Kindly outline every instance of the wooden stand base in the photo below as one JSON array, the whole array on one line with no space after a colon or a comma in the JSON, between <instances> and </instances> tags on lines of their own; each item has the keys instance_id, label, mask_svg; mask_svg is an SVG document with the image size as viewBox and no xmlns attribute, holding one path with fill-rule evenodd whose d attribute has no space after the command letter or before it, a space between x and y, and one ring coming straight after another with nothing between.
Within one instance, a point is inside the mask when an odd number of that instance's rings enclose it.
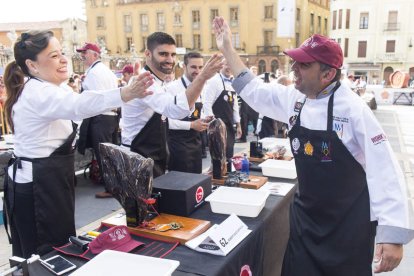
<instances>
[{"instance_id":1,"label":"wooden stand base","mask_svg":"<svg viewBox=\"0 0 414 276\"><path fill-rule=\"evenodd\" d=\"M163 232L147 229L149 228L133 227L128 227L130 232L140 234L156 239L171 242L180 242L180 244L184 244L188 241L198 236L210 228L211 224L210 221L207 221L184 217L161 213L160 216L155 217L150 223L155 225L162 224L168 224L174 222L180 223L184 226L177 230L170 230ZM124 215L120 216L116 215L105 220L101 222L107 226L126 225L126 216Z\"/></svg>"},{"instance_id":2,"label":"wooden stand base","mask_svg":"<svg viewBox=\"0 0 414 276\"><path fill-rule=\"evenodd\" d=\"M262 186L268 181L268 177L258 176L249 176L249 181L247 182L241 182L240 187L250 189L258 189ZM224 185L227 176L225 176L221 179L216 179L212 178L212 184L215 185Z\"/></svg>"}]
</instances>

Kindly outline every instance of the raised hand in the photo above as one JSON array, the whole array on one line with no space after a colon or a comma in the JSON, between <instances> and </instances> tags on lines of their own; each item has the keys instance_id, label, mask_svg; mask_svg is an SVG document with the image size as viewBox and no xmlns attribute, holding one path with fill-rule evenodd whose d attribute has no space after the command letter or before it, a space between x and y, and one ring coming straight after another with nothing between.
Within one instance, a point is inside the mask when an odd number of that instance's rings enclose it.
<instances>
[{"instance_id":1,"label":"raised hand","mask_svg":"<svg viewBox=\"0 0 414 276\"><path fill-rule=\"evenodd\" d=\"M207 62L200 73L197 77L204 78L202 79L207 80L209 79L222 69L223 65L223 58L221 54L213 54L212 56Z\"/></svg>"},{"instance_id":2,"label":"raised hand","mask_svg":"<svg viewBox=\"0 0 414 276\"><path fill-rule=\"evenodd\" d=\"M223 17L215 17L213 21L213 28L216 38L216 42L217 46L221 52L223 52L227 50L231 50L233 48L231 40L231 31L227 23L224 19Z\"/></svg>"},{"instance_id":3,"label":"raised hand","mask_svg":"<svg viewBox=\"0 0 414 276\"><path fill-rule=\"evenodd\" d=\"M154 92L146 90L154 83L153 77L152 77L150 72L145 72L137 76L134 76L130 84L130 85L121 88L121 97L124 102L126 102L131 100L135 98L143 98L149 95L150 95L154 94L152 93Z\"/></svg>"}]
</instances>

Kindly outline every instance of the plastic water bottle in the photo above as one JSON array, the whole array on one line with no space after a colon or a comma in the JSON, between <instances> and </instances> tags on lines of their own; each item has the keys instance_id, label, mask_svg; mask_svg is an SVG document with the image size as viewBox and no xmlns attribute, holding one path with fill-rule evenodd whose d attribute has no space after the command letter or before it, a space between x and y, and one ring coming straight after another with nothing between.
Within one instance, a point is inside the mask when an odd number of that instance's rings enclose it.
<instances>
[{"instance_id":1,"label":"plastic water bottle","mask_svg":"<svg viewBox=\"0 0 414 276\"><path fill-rule=\"evenodd\" d=\"M247 157L247 155L245 152L242 160L242 165L241 172L247 174L245 175L249 175L249 161Z\"/></svg>"}]
</instances>

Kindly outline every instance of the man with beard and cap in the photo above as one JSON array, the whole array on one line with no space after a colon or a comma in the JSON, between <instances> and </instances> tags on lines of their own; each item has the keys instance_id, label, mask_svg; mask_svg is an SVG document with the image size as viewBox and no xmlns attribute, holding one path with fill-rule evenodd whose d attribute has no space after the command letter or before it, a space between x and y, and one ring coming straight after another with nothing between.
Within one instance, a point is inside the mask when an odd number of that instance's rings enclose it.
<instances>
[{"instance_id":1,"label":"man with beard and cap","mask_svg":"<svg viewBox=\"0 0 414 276\"><path fill-rule=\"evenodd\" d=\"M235 137L240 138L241 134L240 115L239 113L238 98L232 86L233 75L229 66L225 63L221 71L209 80L205 88L205 96L203 101L205 116L212 116L222 119L226 126L227 135L226 158L229 159L233 157L234 151L234 147ZM236 134L233 125L236 124Z\"/></svg>"},{"instance_id":2,"label":"man with beard and cap","mask_svg":"<svg viewBox=\"0 0 414 276\"><path fill-rule=\"evenodd\" d=\"M194 112L190 115L180 120L169 119L169 123L168 144L170 152L170 158L168 168L170 170L194 173L202 173L202 149L200 132L201 132L207 129L208 125L204 120L202 108L202 95L200 95L195 104ZM193 81L200 73L204 65L204 61L202 55L197 52L189 52L184 55L184 74L181 78L174 81L168 85L169 90L175 95L182 93L191 85Z\"/></svg>"},{"instance_id":3,"label":"man with beard and cap","mask_svg":"<svg viewBox=\"0 0 414 276\"><path fill-rule=\"evenodd\" d=\"M105 191L96 194L96 198L104 198L113 196L107 188L104 181L99 147L99 143L116 143L115 137L119 127L119 118L117 110L108 110L108 111L83 121L80 130L80 136L78 144L78 150L81 154L85 154L85 148L91 146L93 149L99 169L99 182L105 187ZM85 73L85 78L82 83L82 91L87 90L106 90L113 89L118 87L118 80L115 74L105 65L101 62L100 49L96 44L90 43L86 43L83 47L77 49L76 51L80 53L84 63L88 68Z\"/></svg>"},{"instance_id":4,"label":"man with beard and cap","mask_svg":"<svg viewBox=\"0 0 414 276\"><path fill-rule=\"evenodd\" d=\"M154 77L155 83L148 89L155 94L139 100L134 100L122 105L122 145L146 157L154 159L154 168L153 170L154 178L164 174L167 166L169 151L168 153L167 138L168 123L167 118L181 119L190 115L196 101L199 97L205 82L221 69L222 65L222 57L216 54L212 56L198 76L193 80L192 85L187 88L185 92L174 95L168 92L168 87L164 86L164 81L166 76L171 74L174 68L176 55L176 51L175 40L168 34L161 32L156 32L147 37L147 48L145 52L146 64L142 71L150 71Z\"/></svg>"},{"instance_id":5,"label":"man with beard and cap","mask_svg":"<svg viewBox=\"0 0 414 276\"><path fill-rule=\"evenodd\" d=\"M340 82L341 68L343 64L343 54L339 44L327 37L316 34L309 38L298 48L286 50L285 54L293 59L292 68L295 76L294 85L284 86L275 82L265 84L252 75L240 59L232 45L230 28L222 17L216 17L213 22L218 47L223 54L236 77L233 83L236 92L251 106L265 115L288 124L290 142L295 161L298 178L298 185L290 211L290 234L281 275L372 275L372 260L375 273L390 271L398 266L403 256L403 246L414 238L414 232L410 226L406 187L404 176L383 129L366 103L346 86Z\"/></svg>"}]
</instances>

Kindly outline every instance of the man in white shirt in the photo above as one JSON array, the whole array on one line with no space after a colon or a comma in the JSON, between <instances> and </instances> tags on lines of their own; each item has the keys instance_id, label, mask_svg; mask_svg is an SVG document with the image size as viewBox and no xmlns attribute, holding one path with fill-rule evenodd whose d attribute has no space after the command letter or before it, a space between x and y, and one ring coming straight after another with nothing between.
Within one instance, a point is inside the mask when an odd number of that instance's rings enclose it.
<instances>
[{"instance_id":1,"label":"man in white shirt","mask_svg":"<svg viewBox=\"0 0 414 276\"><path fill-rule=\"evenodd\" d=\"M240 138L241 134L240 115L239 113L238 98L232 86L233 76L230 68L226 63L222 70L209 80L205 88L205 96L203 101L205 116L214 116L221 119L226 124L227 135L226 158L229 159L233 157L234 151L234 147L235 137ZM236 124L236 134L233 125Z\"/></svg>"},{"instance_id":2,"label":"man in white shirt","mask_svg":"<svg viewBox=\"0 0 414 276\"><path fill-rule=\"evenodd\" d=\"M403 246L414 238L414 232L409 224L406 186L403 174L385 134L372 112L364 101L339 81L343 62L343 54L339 44L327 37L315 34L304 42L299 48L286 50L284 53L293 59L292 69L295 76L294 85L288 87L275 83L266 84L255 78L244 65L233 48L231 40L231 30L222 17L216 17L213 24L218 45L236 76L233 87L246 102L266 115L289 124L289 136L298 176L298 186L290 211L290 235L281 275L372 275L372 260L375 264L374 273L390 271L397 267L403 257Z\"/></svg>"},{"instance_id":3,"label":"man in white shirt","mask_svg":"<svg viewBox=\"0 0 414 276\"><path fill-rule=\"evenodd\" d=\"M133 100L122 105L122 145L128 147L133 151L150 158L154 160L153 176L157 177L165 173L168 157L167 134L168 126L167 117L171 118L180 119L190 115L190 111L193 107L200 94L205 82L215 74L222 67L221 56L215 55L209 60L204 68L187 89L185 93L180 93L174 96L172 93L164 93L169 90L164 85L165 76L171 75L175 64L176 52L175 40L168 34L161 32L156 32L147 37L147 48L145 51L146 61L146 65L143 70L151 72L154 78L154 84L148 89L155 94L138 100Z\"/></svg>"},{"instance_id":4,"label":"man in white shirt","mask_svg":"<svg viewBox=\"0 0 414 276\"><path fill-rule=\"evenodd\" d=\"M170 156L168 168L170 170L193 173L202 173L202 149L200 132L206 130L209 124L204 121L203 111L202 96L200 95L195 104L194 112L190 115L180 120L170 119L169 120L168 144L170 152ZM204 65L204 61L202 55L197 52L189 52L184 55L184 73L182 77L167 85L170 91L175 95L180 93L184 93L201 71Z\"/></svg>"},{"instance_id":5,"label":"man in white shirt","mask_svg":"<svg viewBox=\"0 0 414 276\"><path fill-rule=\"evenodd\" d=\"M104 182L103 175L99 146L100 143L116 143L116 137L119 127L119 117L116 110L108 110L106 112L83 121L80 130L80 136L78 146L78 151L83 154L86 147L90 146L93 148L99 168L99 183L106 186ZM76 51L80 53L84 63L88 68L85 73L85 78L82 83L82 91L87 90L106 90L113 89L118 87L118 80L114 73L105 65L100 61L100 49L96 44L90 43L86 43L83 47L77 49ZM105 187L105 191L96 194L96 198L104 198L112 196L109 190Z\"/></svg>"}]
</instances>

